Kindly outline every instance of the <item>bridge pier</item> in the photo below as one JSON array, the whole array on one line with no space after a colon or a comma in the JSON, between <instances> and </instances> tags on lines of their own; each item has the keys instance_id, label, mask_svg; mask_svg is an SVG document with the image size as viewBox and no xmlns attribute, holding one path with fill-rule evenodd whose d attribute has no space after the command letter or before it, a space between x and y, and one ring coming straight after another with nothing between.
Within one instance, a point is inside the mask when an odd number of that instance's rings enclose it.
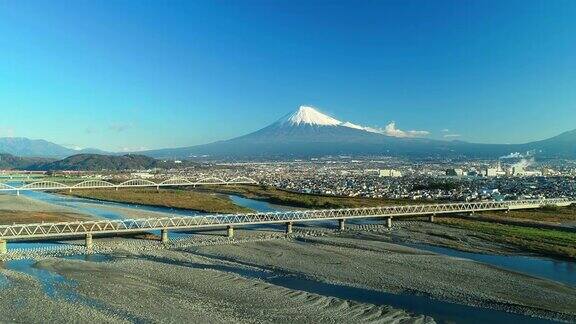
<instances>
[{"instance_id":1,"label":"bridge pier","mask_svg":"<svg viewBox=\"0 0 576 324\"><path fill-rule=\"evenodd\" d=\"M168 231L167 229L162 229L161 232L161 241L164 245L165 244L169 242Z\"/></svg>"},{"instance_id":2,"label":"bridge pier","mask_svg":"<svg viewBox=\"0 0 576 324\"><path fill-rule=\"evenodd\" d=\"M347 220L343 219L339 219L338 221L339 225L339 229L340 231L344 231L345 229L345 221Z\"/></svg>"},{"instance_id":3,"label":"bridge pier","mask_svg":"<svg viewBox=\"0 0 576 324\"><path fill-rule=\"evenodd\" d=\"M93 250L93 240L92 235L91 233L87 233L85 237L85 246L88 253L91 253Z\"/></svg>"},{"instance_id":4,"label":"bridge pier","mask_svg":"<svg viewBox=\"0 0 576 324\"><path fill-rule=\"evenodd\" d=\"M286 234L292 234L293 232L293 223L291 222L287 222L286 225Z\"/></svg>"},{"instance_id":5,"label":"bridge pier","mask_svg":"<svg viewBox=\"0 0 576 324\"><path fill-rule=\"evenodd\" d=\"M429 221L432 223L434 223L435 219L433 218L435 218L435 214L431 214L433 215L429 215Z\"/></svg>"},{"instance_id":6,"label":"bridge pier","mask_svg":"<svg viewBox=\"0 0 576 324\"><path fill-rule=\"evenodd\" d=\"M234 227L230 225L231 226L227 226L227 237L229 238L233 238L234 234Z\"/></svg>"},{"instance_id":7,"label":"bridge pier","mask_svg":"<svg viewBox=\"0 0 576 324\"><path fill-rule=\"evenodd\" d=\"M7 252L7 241L5 240L0 240L0 254L6 254Z\"/></svg>"},{"instance_id":8,"label":"bridge pier","mask_svg":"<svg viewBox=\"0 0 576 324\"><path fill-rule=\"evenodd\" d=\"M387 217L386 220L386 226L387 228L391 228L392 226L392 217Z\"/></svg>"}]
</instances>

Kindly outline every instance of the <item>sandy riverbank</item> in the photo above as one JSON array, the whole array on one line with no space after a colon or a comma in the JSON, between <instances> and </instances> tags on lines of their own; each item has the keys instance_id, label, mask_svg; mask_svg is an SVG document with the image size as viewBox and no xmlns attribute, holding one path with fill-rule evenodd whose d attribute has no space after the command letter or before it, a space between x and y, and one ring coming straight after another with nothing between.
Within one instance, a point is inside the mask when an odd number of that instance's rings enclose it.
<instances>
[{"instance_id":1,"label":"sandy riverbank","mask_svg":"<svg viewBox=\"0 0 576 324\"><path fill-rule=\"evenodd\" d=\"M77 283L73 290L88 301L88 307L85 302L54 302L43 297L38 283L31 284L26 294L19 299L16 288L29 283L31 279L13 271L1 270L11 282L16 281L17 285L4 290L3 296L12 296L0 305L0 317L7 318L8 314L26 322L54 322L62 319L67 322L107 321L115 322L120 319L132 322L159 322L260 323L264 322L287 323L300 322L333 323L337 322L348 323L366 322L375 323L418 323L433 322L430 318L410 315L403 311L384 306L379 306L348 301L275 286L256 279L251 279L213 268L214 263L190 253L161 250L110 262L99 263L58 259L47 259L38 262L34 267L58 273ZM34 307L13 313L23 297L28 305L34 303ZM188 262L176 265L162 260L182 260ZM73 311L71 307L75 305L83 305Z\"/></svg>"},{"instance_id":2,"label":"sandy riverbank","mask_svg":"<svg viewBox=\"0 0 576 324\"><path fill-rule=\"evenodd\" d=\"M89 220L94 218L89 215L78 212L76 209L56 205L32 199L24 196L8 195L1 194L0 197L0 224L25 223L52 222L59 222L83 220Z\"/></svg>"},{"instance_id":3,"label":"sandy riverbank","mask_svg":"<svg viewBox=\"0 0 576 324\"><path fill-rule=\"evenodd\" d=\"M318 280L391 292L410 292L428 295L434 298L469 305L477 305L525 314L530 314L562 319L576 320L576 289L562 284L496 268L477 262L435 254L390 243L386 237L377 233L348 232L342 235L248 243L225 246L218 245L192 248L187 251L210 257L219 258L259 267L272 268L314 278Z\"/></svg>"},{"instance_id":4,"label":"sandy riverbank","mask_svg":"<svg viewBox=\"0 0 576 324\"><path fill-rule=\"evenodd\" d=\"M73 213L77 211L75 209L48 203L33 199L22 195L18 196L14 195L0 194L0 210L15 211L40 212L50 212Z\"/></svg>"},{"instance_id":5,"label":"sandy riverbank","mask_svg":"<svg viewBox=\"0 0 576 324\"><path fill-rule=\"evenodd\" d=\"M504 270L472 261L449 257L391 243L390 233L408 231L398 226L391 232L379 225L350 225L351 230L340 233L320 228L296 228L296 233L323 233L318 236L295 234L294 238L286 238L280 231L256 230L236 230L237 243L222 236L222 230L211 233L218 235L194 235L191 240L201 244L175 244L167 249L145 247L159 245L155 242L119 238L98 240L98 245L121 258L99 263L53 258L39 259L35 267L57 273L74 282L73 291L85 299L75 313L68 313L76 303L46 298L38 282L26 275L12 270L0 270L11 284L2 291L9 301L0 307L0 316L13 310L17 303L33 304L32 312L24 317L30 322L39 322L40 315L33 313L46 307L49 322L73 316L80 322L93 316L112 322L122 320L137 321L256 322L388 322L392 319L422 322L428 319L385 306L353 302L282 287L240 274L229 269L278 271L324 282L396 293L415 293L436 299L564 320L576 320L576 291L573 287ZM370 231L355 231L354 227L371 226L380 230ZM20 297L16 297L22 286L31 287ZM484 248L497 249L486 242ZM201 243L210 239L210 245Z\"/></svg>"}]
</instances>

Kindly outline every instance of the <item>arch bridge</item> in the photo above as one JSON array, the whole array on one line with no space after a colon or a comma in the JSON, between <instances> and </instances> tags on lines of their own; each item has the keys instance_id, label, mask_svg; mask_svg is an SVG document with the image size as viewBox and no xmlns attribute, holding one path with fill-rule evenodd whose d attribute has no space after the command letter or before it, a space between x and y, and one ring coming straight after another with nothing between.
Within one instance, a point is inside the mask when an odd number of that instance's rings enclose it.
<instances>
[{"instance_id":1,"label":"arch bridge","mask_svg":"<svg viewBox=\"0 0 576 324\"><path fill-rule=\"evenodd\" d=\"M161 230L162 243L168 242L168 230L185 230L222 227L227 228L229 237L233 236L234 227L259 224L286 224L286 233L291 233L293 222L307 222L331 220L337 220L341 231L345 228L345 221L349 219L372 218L385 218L387 226L391 227L393 217L427 216L432 223L435 216L454 214L471 213L486 211L503 211L525 209L535 209L550 206L562 207L572 205L575 201L565 198L556 199L544 199L491 202L476 202L410 205L363 208L330 209L316 210L301 210L261 213L201 215L188 217L174 217L110 220L103 220L68 222L6 225L0 226L0 253L6 253L6 240L48 239L85 236L87 251L92 250L92 236L99 234L147 232L153 230Z\"/></svg>"},{"instance_id":2,"label":"arch bridge","mask_svg":"<svg viewBox=\"0 0 576 324\"><path fill-rule=\"evenodd\" d=\"M5 192L15 192L18 194L22 191L45 191L66 190L71 191L77 189L110 189L131 188L143 188L150 187L159 189L163 187L194 186L211 185L258 184L259 182L251 178L245 177L238 177L229 179L225 179L216 177L207 177L198 179L182 178L173 178L159 182L156 182L145 179L132 179L119 183L114 183L107 181L95 179L87 180L73 184L47 180L33 182L19 186L12 186L6 183L0 183L0 193Z\"/></svg>"}]
</instances>

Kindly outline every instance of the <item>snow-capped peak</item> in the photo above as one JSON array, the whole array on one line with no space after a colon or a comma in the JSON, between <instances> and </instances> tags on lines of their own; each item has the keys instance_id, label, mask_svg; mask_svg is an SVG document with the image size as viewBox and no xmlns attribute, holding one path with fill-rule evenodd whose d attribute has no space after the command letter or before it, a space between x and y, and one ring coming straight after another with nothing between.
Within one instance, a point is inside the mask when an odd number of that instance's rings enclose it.
<instances>
[{"instance_id":1,"label":"snow-capped peak","mask_svg":"<svg viewBox=\"0 0 576 324\"><path fill-rule=\"evenodd\" d=\"M320 112L314 108L309 106L300 106L298 110L293 113L286 116L282 118L279 122L282 124L288 124L297 126L304 124L308 125L325 126L337 126L342 124L342 122Z\"/></svg>"}]
</instances>

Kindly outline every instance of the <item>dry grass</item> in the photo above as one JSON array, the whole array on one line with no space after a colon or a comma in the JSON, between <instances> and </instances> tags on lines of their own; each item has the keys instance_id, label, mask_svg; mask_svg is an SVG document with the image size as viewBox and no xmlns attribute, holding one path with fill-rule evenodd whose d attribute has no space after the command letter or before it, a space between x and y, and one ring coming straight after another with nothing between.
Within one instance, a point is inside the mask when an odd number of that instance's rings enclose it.
<instances>
[{"instance_id":1,"label":"dry grass","mask_svg":"<svg viewBox=\"0 0 576 324\"><path fill-rule=\"evenodd\" d=\"M29 211L20 211L0 210L0 224L4 225L17 224L39 223L46 222L61 222L78 221L93 220L90 216L72 213L51 212Z\"/></svg>"},{"instance_id":2,"label":"dry grass","mask_svg":"<svg viewBox=\"0 0 576 324\"><path fill-rule=\"evenodd\" d=\"M446 217L448 218L438 218L438 223L469 230L481 234L487 239L515 245L527 250L544 255L572 258L576 258L576 233L566 231L520 226L500 224L497 223Z\"/></svg>"},{"instance_id":3,"label":"dry grass","mask_svg":"<svg viewBox=\"0 0 576 324\"><path fill-rule=\"evenodd\" d=\"M568 207L547 207L539 209L529 210L512 210L507 213L501 212L487 212L483 215L518 219L557 223L572 222L576 222L576 206L572 206Z\"/></svg>"},{"instance_id":4,"label":"dry grass","mask_svg":"<svg viewBox=\"0 0 576 324\"><path fill-rule=\"evenodd\" d=\"M162 189L158 191L154 189L122 189L118 190L100 189L94 189L92 190L78 190L71 193L63 192L63 194L67 194L79 197L109 201L144 205L195 210L204 212L219 213L227 213L248 212L252 210L234 204L231 200L224 196L215 194L183 190L169 189Z\"/></svg>"},{"instance_id":5,"label":"dry grass","mask_svg":"<svg viewBox=\"0 0 576 324\"><path fill-rule=\"evenodd\" d=\"M214 192L239 195L247 198L263 200L273 204L305 208L350 208L371 207L391 205L407 204L430 203L426 201L417 201L405 199L399 200L375 198L334 196L310 194L291 192L270 187L246 185L239 185L235 186L221 186L203 187L202 190L209 192Z\"/></svg>"}]
</instances>

